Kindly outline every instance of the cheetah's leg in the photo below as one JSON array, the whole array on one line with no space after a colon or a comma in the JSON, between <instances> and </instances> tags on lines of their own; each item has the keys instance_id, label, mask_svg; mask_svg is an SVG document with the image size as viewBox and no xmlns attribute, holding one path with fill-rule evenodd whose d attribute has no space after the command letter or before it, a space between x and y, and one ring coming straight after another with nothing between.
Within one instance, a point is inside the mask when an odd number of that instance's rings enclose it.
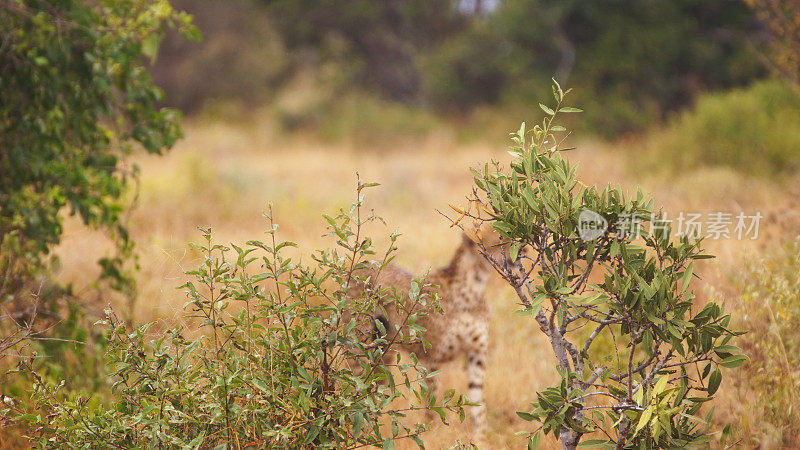
<instances>
[{"instance_id":1,"label":"cheetah's leg","mask_svg":"<svg viewBox=\"0 0 800 450\"><path fill-rule=\"evenodd\" d=\"M485 377L486 355L486 351L476 351L468 354L466 361L466 366L468 381L468 388L467 395L470 401L479 404L470 408L470 415L477 439L484 439L486 435L486 407L484 403L484 383Z\"/></svg>"}]
</instances>

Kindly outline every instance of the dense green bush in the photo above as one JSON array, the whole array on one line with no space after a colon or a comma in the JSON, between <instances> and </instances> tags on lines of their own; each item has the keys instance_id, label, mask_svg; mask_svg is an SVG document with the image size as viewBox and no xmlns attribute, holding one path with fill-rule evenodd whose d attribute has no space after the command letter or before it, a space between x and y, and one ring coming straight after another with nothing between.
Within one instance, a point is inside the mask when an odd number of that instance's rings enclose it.
<instances>
[{"instance_id":1,"label":"dense green bush","mask_svg":"<svg viewBox=\"0 0 800 450\"><path fill-rule=\"evenodd\" d=\"M0 270L5 276L0 288L0 302L22 295L21 285L45 264L47 253L61 240L63 212L79 216L86 225L109 230L119 253L100 261L104 276L111 278L118 289L126 289L131 280L122 270L123 261L131 254L132 243L121 217L125 188L138 169L124 165L125 156L135 150L158 154L171 147L181 135L178 125L179 111L157 108L163 93L152 84L144 62L155 57L161 37L167 27L179 28L189 36L197 35L189 16L173 10L166 0L113 1L91 2L64 0L50 2L11 0L0 3L0 200Z\"/></svg>"},{"instance_id":2,"label":"dense green bush","mask_svg":"<svg viewBox=\"0 0 800 450\"><path fill-rule=\"evenodd\" d=\"M753 440L757 442L764 439L776 439L779 444L787 447L797 443L800 436L800 417L797 413L800 406L800 335L800 267L800 240L795 240L784 244L766 256L748 263L743 276L736 276L736 283L743 294L741 298L743 314L741 318L742 324L749 332L743 339L743 346L752 358L752 363L747 366L746 380L757 390L757 401L747 406L758 412L757 417L767 417L767 423L755 424Z\"/></svg>"},{"instance_id":3,"label":"dense green bush","mask_svg":"<svg viewBox=\"0 0 800 450\"><path fill-rule=\"evenodd\" d=\"M420 409L433 410L445 420L446 411L457 411L463 420L463 399L449 390L438 404L424 381L431 375L411 355L411 363L385 358L396 344L417 338L423 330L415 320L436 308L436 298L422 293L425 284L417 279L400 307L406 309L406 323L398 325L397 333L377 334L372 314L388 299L398 299L396 292L368 290L354 299L348 295L351 285L365 281L354 273L368 267L383 268L393 257L395 234L386 253L375 254L371 239L364 235L366 225L381 218L362 210L364 184L358 183L358 201L348 210L327 218L336 249L314 252L314 266L306 266L284 255L295 243L278 241L271 213L267 214L267 242L249 241L244 247L214 244L210 230L202 230L206 242L195 247L204 257L198 270L187 272L195 278L182 286L188 296L186 323L200 323L198 330L190 326L157 333L151 342L150 323L130 330L110 312L103 325L108 327L107 359L113 385L111 406L101 404L99 399L78 395L39 377L31 365L22 366L34 376L33 410L5 407L3 416L15 415L18 422L29 423L31 440L41 447L92 448L287 448L354 448L371 445L393 448L395 440L409 438L423 448L420 436L426 427L420 423L410 425L403 419L409 411ZM411 404L395 404L397 398L407 398Z\"/></svg>"},{"instance_id":4,"label":"dense green bush","mask_svg":"<svg viewBox=\"0 0 800 450\"><path fill-rule=\"evenodd\" d=\"M725 166L750 175L772 176L793 174L800 166L800 97L794 88L775 80L758 82L749 88L737 89L724 93L701 95L693 108L675 117L668 126L647 136L644 145L652 170L673 172L706 166Z\"/></svg>"},{"instance_id":5,"label":"dense green bush","mask_svg":"<svg viewBox=\"0 0 800 450\"><path fill-rule=\"evenodd\" d=\"M1 395L11 394L26 404L22 378L6 372L21 357L37 353L40 357L31 360L44 379L66 380L67 389L100 389L104 373L100 365L103 338L88 330L84 309L86 301L75 297L71 288L52 281L52 269L58 268L49 253L61 241L63 221L67 215L78 216L86 226L105 230L116 246L116 252L100 260L102 276L115 289L134 299L134 282L128 262L133 248L123 214L127 189L139 171L125 159L133 152L159 154L172 146L181 135L178 111L158 106L164 95L151 81L145 64L154 59L165 29L173 28L190 37L198 37L189 15L174 10L166 0L104 0L91 2L71 0L11 0L0 2L0 377ZM0 442L16 445L6 428L8 415L0 417Z\"/></svg>"},{"instance_id":6,"label":"dense green bush","mask_svg":"<svg viewBox=\"0 0 800 450\"><path fill-rule=\"evenodd\" d=\"M580 111L563 105L564 93L556 83L553 90L555 107L540 105L546 116L541 124L512 133L514 160L507 169L496 163L474 171L476 190L470 200L476 207L473 219L490 223L509 242L508 260L496 261L486 256L517 294L523 308L519 311L547 336L561 383L538 392L530 410L517 413L523 419L540 423L530 433L529 448L538 445L542 433L557 435L565 449L575 449L579 444L604 448L682 448L704 444L713 436L710 427L713 410L706 412L703 405L712 400L722 381L721 367L737 368L747 359L731 341L738 333L730 325L731 318L718 303L695 304L691 285L695 261L711 257L701 253L699 237L671 238L671 223L662 221L651 200L640 192L630 198L617 189L588 187L577 179L575 167L560 155L564 127L553 123L558 114ZM614 345L597 345L603 338Z\"/></svg>"}]
</instances>

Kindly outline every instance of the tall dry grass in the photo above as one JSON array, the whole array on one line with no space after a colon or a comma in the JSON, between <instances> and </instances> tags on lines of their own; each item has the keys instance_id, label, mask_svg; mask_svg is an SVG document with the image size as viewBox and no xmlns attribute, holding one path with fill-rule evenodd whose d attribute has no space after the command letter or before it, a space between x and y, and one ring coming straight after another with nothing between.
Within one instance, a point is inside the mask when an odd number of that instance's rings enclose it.
<instances>
[{"instance_id":1,"label":"tall dry grass","mask_svg":"<svg viewBox=\"0 0 800 450\"><path fill-rule=\"evenodd\" d=\"M368 194L367 204L385 218L388 226L371 230L378 246L386 245L390 231L401 232L397 262L419 274L447 262L460 236L436 210L446 211L449 204L459 204L472 188L468 167L493 159L508 161L505 143L458 145L449 132L431 132L423 138L381 143L365 149L345 144L328 144L277 135L270 120L256 115L245 123L233 124L210 120L190 122L185 126L187 138L165 157L138 160L142 170L137 205L130 219L133 236L139 244L139 298L132 313L136 321L158 321L169 327L179 318L185 301L183 293L175 288L185 280L184 271L196 267L201 256L189 250L187 243L198 239L197 225L212 226L218 242L242 242L263 237L265 225L260 213L273 201L281 238L301 243L297 256L306 257L312 249L328 245L322 213L333 213L352 202L357 171L362 179L383 184ZM730 278L741 270L743 258L768 248L796 225L793 189L762 179L746 177L729 169L705 169L668 177L648 176L627 162L633 148L621 149L586 141L577 142L579 149L569 156L580 163L578 172L587 184L618 184L629 190L640 183L672 216L680 212L764 213L759 240L707 240L707 248L719 257L697 268L701 278L693 286L700 297L719 297L736 313L739 293ZM519 448L524 442L513 434L529 428L514 414L534 398L535 392L557 379L548 345L533 322L511 314L516 309L514 293L496 281L490 286L491 344L486 391L491 442L495 448ZM97 272L95 260L109 248L102 237L68 222L63 243L57 250L62 262L61 278L87 291ZM759 444L752 436L760 418L748 405L759 387L728 371L717 399L718 422L739 425L746 445ZM430 448L450 447L457 440L469 440L469 427L454 420L450 426L436 425L426 439ZM442 385L464 390L466 385L461 363L443 367ZM98 299L97 309L119 300ZM553 440L545 446L556 448Z\"/></svg>"}]
</instances>

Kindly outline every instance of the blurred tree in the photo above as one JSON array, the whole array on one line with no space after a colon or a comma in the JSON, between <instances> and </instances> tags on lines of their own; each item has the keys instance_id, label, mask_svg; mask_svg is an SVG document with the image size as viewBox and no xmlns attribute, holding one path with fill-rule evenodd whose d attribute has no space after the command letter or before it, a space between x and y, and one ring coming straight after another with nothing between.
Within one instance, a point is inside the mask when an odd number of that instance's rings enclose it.
<instances>
[{"instance_id":1,"label":"blurred tree","mask_svg":"<svg viewBox=\"0 0 800 450\"><path fill-rule=\"evenodd\" d=\"M390 99L412 102L421 100L421 76L417 61L417 56L445 37L454 35L464 29L467 17L458 7L459 2L452 0L387 0L383 1L357 0L263 0L275 25L288 49L305 58L304 50L312 50L318 58L328 59L333 58L350 63L356 79L369 88L373 88Z\"/></svg>"},{"instance_id":2,"label":"blurred tree","mask_svg":"<svg viewBox=\"0 0 800 450\"><path fill-rule=\"evenodd\" d=\"M771 50L762 53L769 68L780 76L789 80L796 86L800 86L800 3L795 0L744 0L754 10L757 16L766 26L772 35L770 40Z\"/></svg>"},{"instance_id":3,"label":"blurred tree","mask_svg":"<svg viewBox=\"0 0 800 450\"><path fill-rule=\"evenodd\" d=\"M459 33L444 40L422 58L422 75L424 96L434 105L440 108L458 111L466 111L474 105L484 103L496 103L501 99L502 91L509 79L507 72L508 58L506 47L500 37L485 20L476 20L466 32Z\"/></svg>"},{"instance_id":4,"label":"blurred tree","mask_svg":"<svg viewBox=\"0 0 800 450\"><path fill-rule=\"evenodd\" d=\"M725 88L746 84L765 73L757 58L748 48L746 37L759 29L746 5L725 0L600 0L589 2L576 0L420 1L316 1L262 0L283 42L296 58L308 61L309 49L318 61L336 61L351 68L355 84L373 88L392 99L413 102L422 101L447 110L466 111L475 104L506 102L531 103L549 91L551 76L582 87L578 101L594 112L586 118L594 129L612 135L640 128L672 111L688 104L700 90Z\"/></svg>"},{"instance_id":5,"label":"blurred tree","mask_svg":"<svg viewBox=\"0 0 800 450\"><path fill-rule=\"evenodd\" d=\"M598 0L594 2L538 0L505 0L493 18L493 28L503 35L502 40L508 43L508 64L509 84L519 86L508 91L528 93L522 97L530 103L549 88L549 80L555 73L556 79L581 87L576 101L592 112L585 117L594 128L612 135L637 129L673 110L687 105L700 90L725 88L745 84L764 73L755 55L748 51L745 36L757 28L745 5L723 0Z\"/></svg>"},{"instance_id":6,"label":"blurred tree","mask_svg":"<svg viewBox=\"0 0 800 450\"><path fill-rule=\"evenodd\" d=\"M152 83L144 63L155 58L159 43L166 27L180 28L187 36L198 37L188 15L175 11L166 0L143 0L86 2L79 0L7 0L0 3L0 271L3 275L0 285L0 302L5 303L23 295L22 286L46 264L48 252L60 241L65 208L87 225L108 230L116 245L117 255L102 259L103 276L109 278L116 289L126 290L132 281L121 268L131 253L132 243L121 217L125 188L138 169L124 163L125 156L136 150L157 154L172 146L181 135L178 124L179 112L171 109L158 109L155 104L162 99L162 92Z\"/></svg>"},{"instance_id":7,"label":"blurred tree","mask_svg":"<svg viewBox=\"0 0 800 450\"><path fill-rule=\"evenodd\" d=\"M202 108L211 101L223 99L233 99L242 100L249 104L256 104L270 99L266 94L278 87L291 72L290 59L271 24L270 19L257 0L239 0L235 2L221 2L217 0L171 0L175 8L192 14L194 24L203 31L204 39L200 42L184 39L177 30L168 32L159 51L159 58L150 70L154 82L165 91L165 102L170 106L176 107L188 114Z\"/></svg>"}]
</instances>

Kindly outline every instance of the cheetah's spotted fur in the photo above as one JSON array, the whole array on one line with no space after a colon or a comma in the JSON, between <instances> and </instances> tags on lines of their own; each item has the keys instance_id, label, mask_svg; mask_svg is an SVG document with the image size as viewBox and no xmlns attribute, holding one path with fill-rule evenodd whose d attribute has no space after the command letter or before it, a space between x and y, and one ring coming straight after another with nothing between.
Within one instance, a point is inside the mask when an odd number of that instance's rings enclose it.
<instances>
[{"instance_id":1,"label":"cheetah's spotted fur","mask_svg":"<svg viewBox=\"0 0 800 450\"><path fill-rule=\"evenodd\" d=\"M489 313L485 297L485 290L490 275L493 270L491 265L480 253L479 246L465 235L450 262L446 267L433 271L424 281L437 287L441 311L418 318L417 323L426 329L425 338L431 345L426 351L418 341L398 346L404 350L415 353L422 364L432 371L437 370L440 365L454 360L462 355L465 359L468 382L467 398L480 406L471 407L470 416L477 439L482 440L486 433L486 410L483 393L488 347ZM394 265L389 265L378 271L359 274L370 281L371 288L383 289L395 288L401 300L408 302L407 293L414 278L412 274ZM396 330L395 325L403 323L408 308L388 302L383 305L382 311L375 313L373 319L381 321L388 332ZM493 232L495 243L484 238L484 247L492 253L499 240ZM431 389L435 391L437 383L433 379ZM387 355L387 363L394 355Z\"/></svg>"}]
</instances>

